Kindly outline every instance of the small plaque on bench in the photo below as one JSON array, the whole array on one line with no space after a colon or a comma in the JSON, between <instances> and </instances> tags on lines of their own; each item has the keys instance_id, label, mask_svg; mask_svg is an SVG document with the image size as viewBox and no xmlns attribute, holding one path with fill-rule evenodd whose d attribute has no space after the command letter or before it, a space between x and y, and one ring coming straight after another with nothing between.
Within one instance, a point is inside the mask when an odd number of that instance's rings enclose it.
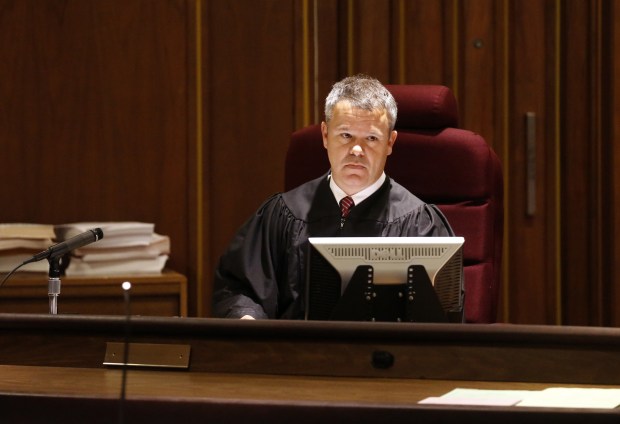
<instances>
[{"instance_id":1,"label":"small plaque on bench","mask_svg":"<svg viewBox=\"0 0 620 424\"><path fill-rule=\"evenodd\" d=\"M106 351L103 365L114 366L142 367L153 368L164 368L189 369L190 345L168 344L129 343L127 362L125 365L125 348L126 344L121 342L107 342Z\"/></svg>"}]
</instances>

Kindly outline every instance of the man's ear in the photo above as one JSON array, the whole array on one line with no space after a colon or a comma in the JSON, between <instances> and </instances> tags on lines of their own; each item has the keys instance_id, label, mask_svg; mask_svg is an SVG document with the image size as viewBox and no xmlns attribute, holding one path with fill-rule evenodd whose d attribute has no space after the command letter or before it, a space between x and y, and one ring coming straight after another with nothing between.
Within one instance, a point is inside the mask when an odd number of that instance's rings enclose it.
<instances>
[{"instance_id":1,"label":"man's ear","mask_svg":"<svg viewBox=\"0 0 620 424\"><path fill-rule=\"evenodd\" d=\"M321 133L324 147L327 148L327 143L328 129L327 125L325 121L324 121L322 122L321 123Z\"/></svg>"},{"instance_id":2,"label":"man's ear","mask_svg":"<svg viewBox=\"0 0 620 424\"><path fill-rule=\"evenodd\" d=\"M392 132L391 130L390 136L388 140L388 153L386 154L390 155L392 153L392 149L395 142L398 134L397 131L393 130Z\"/></svg>"}]
</instances>

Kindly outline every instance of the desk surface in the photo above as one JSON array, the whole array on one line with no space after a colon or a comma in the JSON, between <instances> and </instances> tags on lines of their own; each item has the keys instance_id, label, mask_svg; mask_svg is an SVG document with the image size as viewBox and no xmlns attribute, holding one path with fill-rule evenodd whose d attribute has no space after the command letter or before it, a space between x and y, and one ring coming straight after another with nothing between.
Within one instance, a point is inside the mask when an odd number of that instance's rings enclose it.
<instances>
[{"instance_id":1,"label":"desk surface","mask_svg":"<svg viewBox=\"0 0 620 424\"><path fill-rule=\"evenodd\" d=\"M619 411L540 408L435 406L419 405L419 401L429 396L439 396L457 387L498 390L502 389L541 390L553 385L538 383L490 382L402 379L373 379L342 377L294 376L220 373L202 373L130 370L126 373L125 415L141 422L217 422L221 419L227 422L294 422L298 424L308 422L389 422L394 419L409 422L418 418L431 418L435 422L460 422L475 418L476 422L548 422L579 423L617 422L620 418ZM120 404L122 377L122 370L25 366L0 366L0 404L4 417L26 422L115 422ZM582 385L568 385L565 387L589 387Z\"/></svg>"}]
</instances>

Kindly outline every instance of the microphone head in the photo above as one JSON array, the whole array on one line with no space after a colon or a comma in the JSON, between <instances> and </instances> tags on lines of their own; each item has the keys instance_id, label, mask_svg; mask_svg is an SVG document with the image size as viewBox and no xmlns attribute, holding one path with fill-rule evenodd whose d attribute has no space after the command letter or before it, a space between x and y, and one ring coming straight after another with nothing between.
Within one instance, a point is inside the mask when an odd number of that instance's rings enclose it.
<instances>
[{"instance_id":1,"label":"microphone head","mask_svg":"<svg viewBox=\"0 0 620 424\"><path fill-rule=\"evenodd\" d=\"M103 238L104 236L103 231L100 229L102 228L95 228L91 230L95 236L96 238L95 242Z\"/></svg>"}]
</instances>

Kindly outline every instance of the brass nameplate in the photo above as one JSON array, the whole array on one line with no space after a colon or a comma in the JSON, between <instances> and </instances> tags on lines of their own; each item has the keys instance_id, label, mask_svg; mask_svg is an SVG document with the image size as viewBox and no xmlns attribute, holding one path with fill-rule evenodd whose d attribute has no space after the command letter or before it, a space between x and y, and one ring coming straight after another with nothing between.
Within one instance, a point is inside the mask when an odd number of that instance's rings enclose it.
<instances>
[{"instance_id":1,"label":"brass nameplate","mask_svg":"<svg viewBox=\"0 0 620 424\"><path fill-rule=\"evenodd\" d=\"M145 367L166 368L185 369L189 368L190 349L190 345L166 344L129 343L128 355L126 367ZM125 366L125 343L113 342L107 342L106 352L103 365L120 366Z\"/></svg>"}]
</instances>

